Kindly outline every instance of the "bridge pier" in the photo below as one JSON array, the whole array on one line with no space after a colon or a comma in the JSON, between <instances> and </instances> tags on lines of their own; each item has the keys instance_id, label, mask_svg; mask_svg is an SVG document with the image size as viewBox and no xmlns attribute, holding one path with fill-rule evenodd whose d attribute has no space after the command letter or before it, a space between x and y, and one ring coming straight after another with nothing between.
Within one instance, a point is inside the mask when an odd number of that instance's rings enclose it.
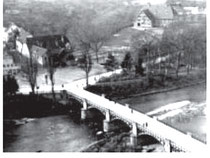
<instances>
[{"instance_id":1,"label":"bridge pier","mask_svg":"<svg viewBox=\"0 0 210 158\"><path fill-rule=\"evenodd\" d=\"M164 140L164 146L165 152L172 152L170 142L169 140Z\"/></svg>"},{"instance_id":2,"label":"bridge pier","mask_svg":"<svg viewBox=\"0 0 210 158\"><path fill-rule=\"evenodd\" d=\"M132 128L130 138L130 145L134 147L137 145L137 135L138 137L137 124L136 123L132 123Z\"/></svg>"},{"instance_id":3,"label":"bridge pier","mask_svg":"<svg viewBox=\"0 0 210 158\"><path fill-rule=\"evenodd\" d=\"M66 90L61 90L61 94L60 92L61 96L61 99L66 100L68 99L67 92Z\"/></svg>"},{"instance_id":4,"label":"bridge pier","mask_svg":"<svg viewBox=\"0 0 210 158\"><path fill-rule=\"evenodd\" d=\"M87 109L87 104L86 100L83 100L83 108L81 110L81 120L85 120L87 116L87 111L88 107Z\"/></svg>"},{"instance_id":5,"label":"bridge pier","mask_svg":"<svg viewBox=\"0 0 210 158\"><path fill-rule=\"evenodd\" d=\"M104 132L108 132L110 129L110 111L108 110L106 111L105 120L103 122L103 130Z\"/></svg>"}]
</instances>

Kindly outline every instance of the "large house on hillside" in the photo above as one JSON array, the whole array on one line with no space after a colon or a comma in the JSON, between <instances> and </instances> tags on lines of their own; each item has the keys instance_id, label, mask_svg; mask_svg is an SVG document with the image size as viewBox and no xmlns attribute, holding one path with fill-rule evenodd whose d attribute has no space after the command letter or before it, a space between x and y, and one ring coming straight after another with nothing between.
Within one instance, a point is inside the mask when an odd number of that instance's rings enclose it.
<instances>
[{"instance_id":1,"label":"large house on hillside","mask_svg":"<svg viewBox=\"0 0 210 158\"><path fill-rule=\"evenodd\" d=\"M153 27L164 27L173 22L174 17L172 8L166 5L149 5L141 10L137 16L137 18L135 22L134 23L134 27L150 28Z\"/></svg>"},{"instance_id":2,"label":"large house on hillside","mask_svg":"<svg viewBox=\"0 0 210 158\"><path fill-rule=\"evenodd\" d=\"M206 10L205 5L198 6L194 5L194 3L186 5L187 4L175 3L174 4L160 5L150 5L150 4L145 7L143 7L139 13L138 12L137 17L134 23L134 27L137 28L143 28L160 27L164 27L175 21L183 21L197 23L195 22L200 22L201 20L205 20L206 16L205 11L206 13Z\"/></svg>"}]
</instances>

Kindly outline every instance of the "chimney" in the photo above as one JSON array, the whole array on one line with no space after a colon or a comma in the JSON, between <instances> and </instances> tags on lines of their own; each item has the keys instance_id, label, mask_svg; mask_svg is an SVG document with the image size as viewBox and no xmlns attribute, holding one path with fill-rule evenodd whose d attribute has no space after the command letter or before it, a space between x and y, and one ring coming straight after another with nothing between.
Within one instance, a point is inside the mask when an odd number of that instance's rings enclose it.
<instances>
[{"instance_id":1,"label":"chimney","mask_svg":"<svg viewBox=\"0 0 210 158\"><path fill-rule=\"evenodd\" d=\"M151 7L151 3L148 2L147 5L148 8Z\"/></svg>"}]
</instances>

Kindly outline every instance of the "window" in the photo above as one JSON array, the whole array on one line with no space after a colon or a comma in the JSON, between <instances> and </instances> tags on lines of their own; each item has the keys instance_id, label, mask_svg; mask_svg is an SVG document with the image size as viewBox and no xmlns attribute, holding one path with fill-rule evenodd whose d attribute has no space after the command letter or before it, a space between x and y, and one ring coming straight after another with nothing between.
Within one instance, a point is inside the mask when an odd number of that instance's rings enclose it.
<instances>
[{"instance_id":1,"label":"window","mask_svg":"<svg viewBox=\"0 0 210 158\"><path fill-rule=\"evenodd\" d=\"M16 70L13 70L13 75L16 75Z\"/></svg>"},{"instance_id":2,"label":"window","mask_svg":"<svg viewBox=\"0 0 210 158\"><path fill-rule=\"evenodd\" d=\"M8 65L7 63L7 67L10 67L9 63Z\"/></svg>"},{"instance_id":3,"label":"window","mask_svg":"<svg viewBox=\"0 0 210 158\"><path fill-rule=\"evenodd\" d=\"M139 26L141 26L141 24L139 23L136 24Z\"/></svg>"},{"instance_id":4,"label":"window","mask_svg":"<svg viewBox=\"0 0 210 158\"><path fill-rule=\"evenodd\" d=\"M4 67L5 67L4 63L3 66Z\"/></svg>"},{"instance_id":5,"label":"window","mask_svg":"<svg viewBox=\"0 0 210 158\"><path fill-rule=\"evenodd\" d=\"M13 64L11 64L11 67L13 67Z\"/></svg>"}]
</instances>

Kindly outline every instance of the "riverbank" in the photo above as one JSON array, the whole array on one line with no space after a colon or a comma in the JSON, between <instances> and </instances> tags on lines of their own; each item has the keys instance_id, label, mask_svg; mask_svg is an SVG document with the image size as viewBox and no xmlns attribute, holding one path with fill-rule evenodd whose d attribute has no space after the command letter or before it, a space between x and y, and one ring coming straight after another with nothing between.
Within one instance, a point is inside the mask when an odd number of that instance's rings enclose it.
<instances>
[{"instance_id":1,"label":"riverbank","mask_svg":"<svg viewBox=\"0 0 210 158\"><path fill-rule=\"evenodd\" d=\"M137 77L133 74L129 79L129 76L124 76L124 74L114 74L114 75L107 78L103 78L95 85L91 85L86 88L86 90L99 95L104 94L106 98L111 99L109 100L117 101L128 98L137 97L156 94L159 93L169 92L171 91L193 86L201 84L206 84L206 75L205 70L194 70L188 75L185 73L181 73L179 77L180 78L178 78L172 74L170 75L163 81L161 76L152 76L154 77L148 79L147 77Z\"/></svg>"},{"instance_id":2,"label":"riverbank","mask_svg":"<svg viewBox=\"0 0 210 158\"><path fill-rule=\"evenodd\" d=\"M95 142L91 144L87 147L81 150L81 152L165 152L164 148L159 142L152 140L148 140L150 139L146 138L143 137L137 140L137 144L135 147L130 145L130 133L128 132L123 132L118 134L114 133L109 136L105 138Z\"/></svg>"},{"instance_id":3,"label":"riverbank","mask_svg":"<svg viewBox=\"0 0 210 158\"><path fill-rule=\"evenodd\" d=\"M4 134L3 139L4 137L3 150L5 152L78 152L78 149L83 148L86 146L97 140L94 133L94 130L89 127L86 123L75 123L72 119L70 115L57 115L55 116L47 116L39 118L34 118L34 120L25 124L17 125L12 128L4 129Z\"/></svg>"},{"instance_id":4,"label":"riverbank","mask_svg":"<svg viewBox=\"0 0 210 158\"><path fill-rule=\"evenodd\" d=\"M54 115L59 115L72 113L73 116L76 116L76 114L79 114L81 106L79 102L73 99L71 99L64 105L61 103L59 103L59 100L54 102L53 101L50 97L48 98L44 96L40 95L28 95L16 94L18 95L10 96L6 96L4 97L3 110L3 118L6 119L13 119L32 118L37 118Z\"/></svg>"},{"instance_id":5,"label":"riverbank","mask_svg":"<svg viewBox=\"0 0 210 158\"><path fill-rule=\"evenodd\" d=\"M204 102L200 103L196 103L190 102L192 103L186 104L186 105L176 109L170 109L166 111L160 111L151 115L153 117L155 116L157 119L164 123L189 135L198 140L204 142L202 143L206 143L207 139L206 141L207 130L206 132L207 127L206 108L206 103Z\"/></svg>"},{"instance_id":6,"label":"riverbank","mask_svg":"<svg viewBox=\"0 0 210 158\"><path fill-rule=\"evenodd\" d=\"M80 109L82 105L77 101L71 98L65 104L57 102L52 102L51 97L47 98L40 95L39 96L23 95L18 95L4 98L4 103L3 136L3 151L6 152L20 151L21 152L25 151L32 152L43 152L50 151L54 152L65 151L73 151L77 152L80 148L86 146L90 144L96 140L96 133L102 130L102 120L97 119L93 116L82 122L81 118Z\"/></svg>"}]
</instances>

